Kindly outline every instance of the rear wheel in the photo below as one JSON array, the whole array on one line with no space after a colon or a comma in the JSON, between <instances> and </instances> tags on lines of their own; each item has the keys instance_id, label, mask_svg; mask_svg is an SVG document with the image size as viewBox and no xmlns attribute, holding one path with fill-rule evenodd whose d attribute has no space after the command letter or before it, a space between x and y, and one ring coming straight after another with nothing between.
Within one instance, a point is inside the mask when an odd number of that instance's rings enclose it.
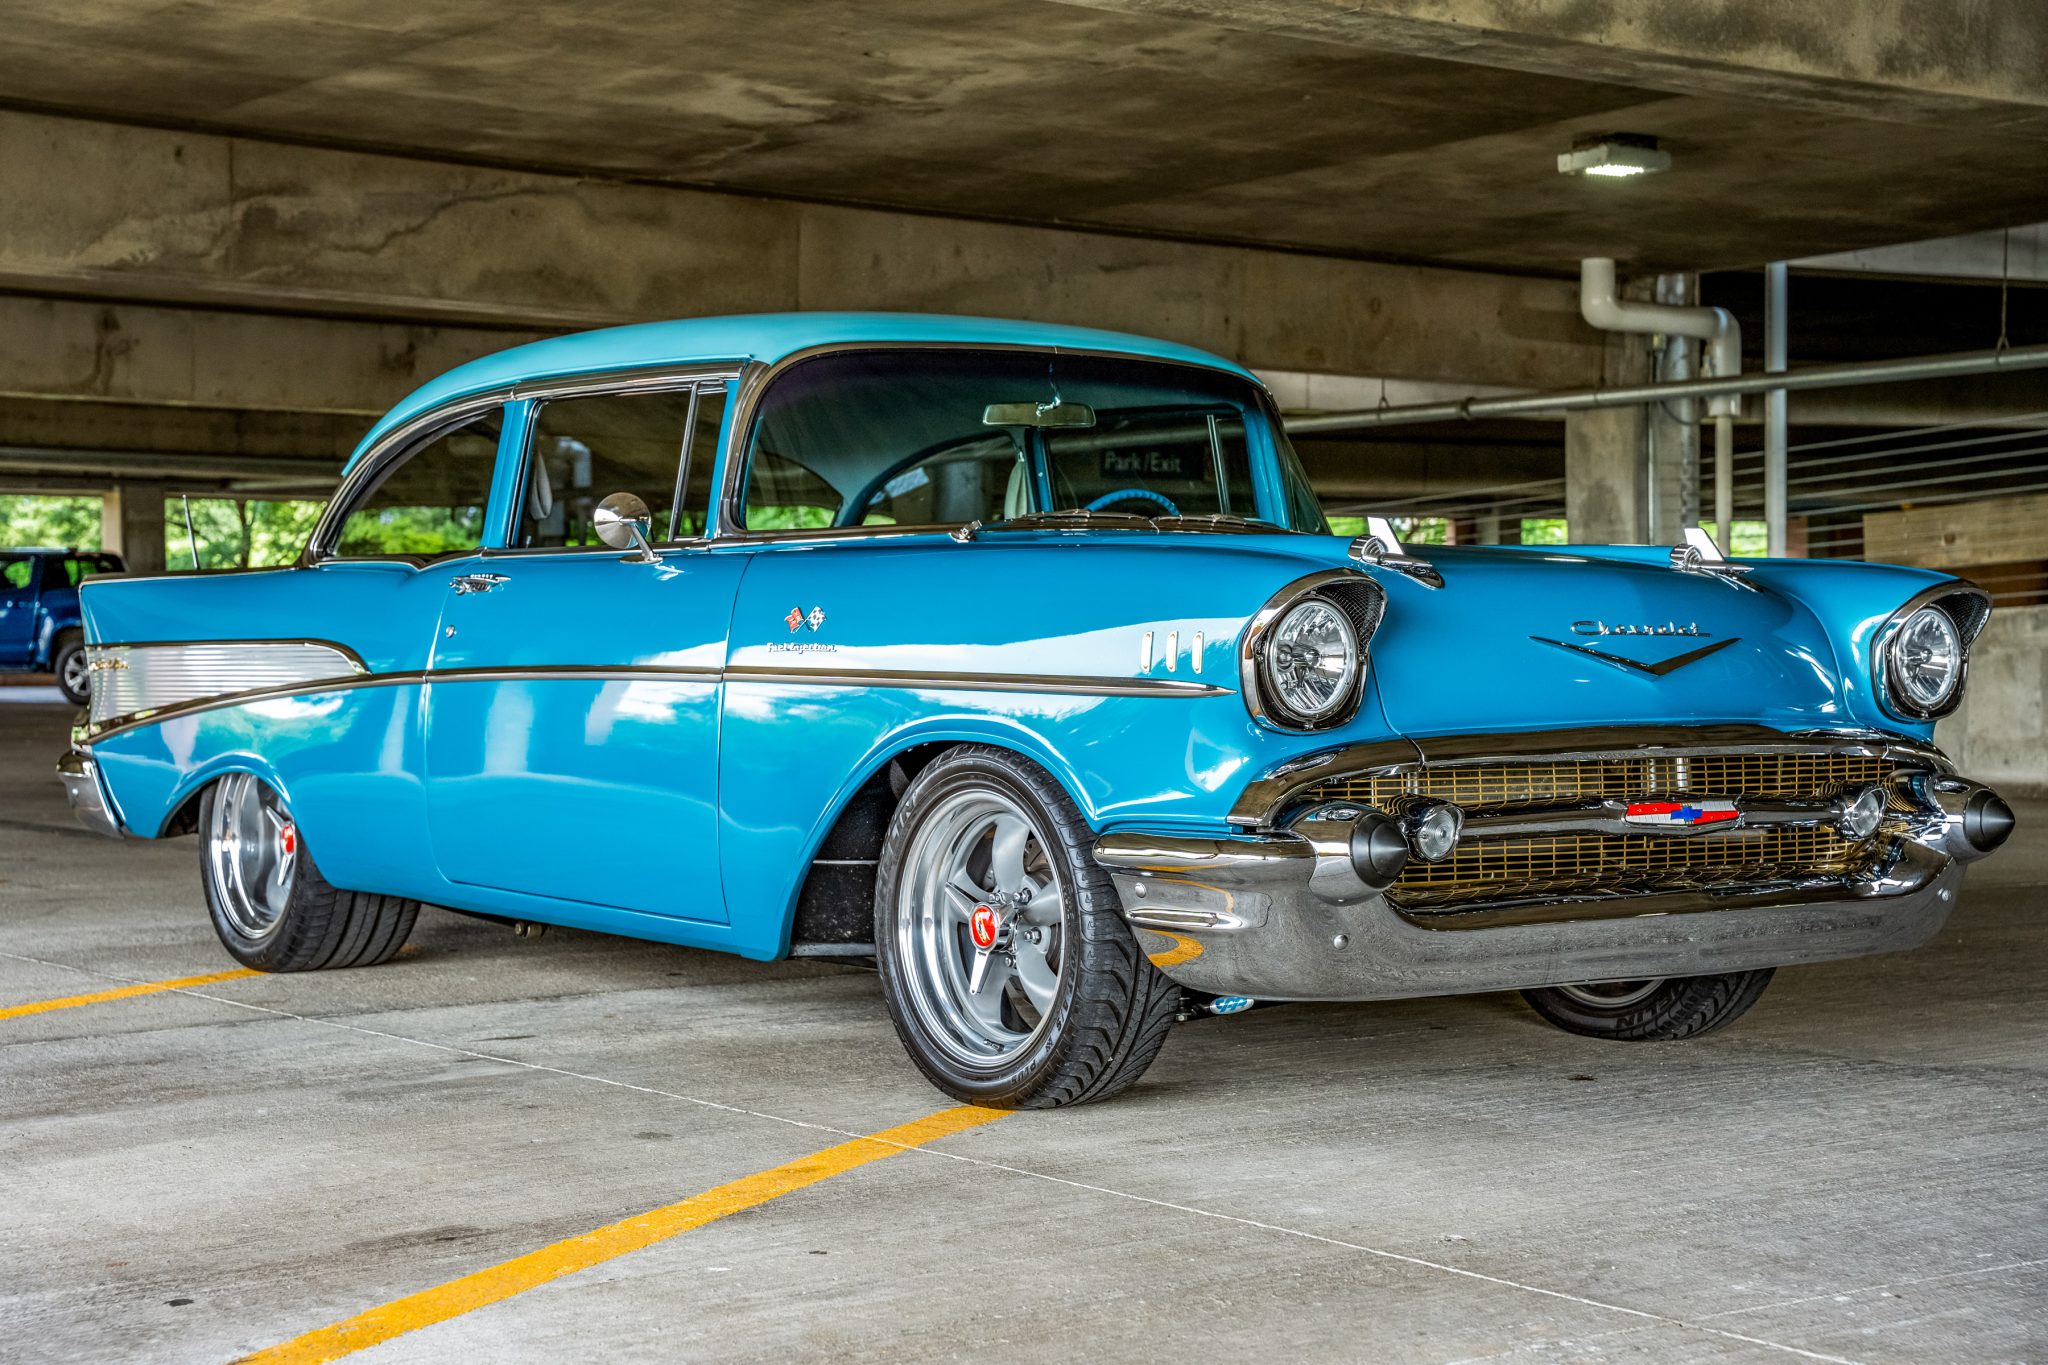
<instances>
[{"instance_id":1,"label":"rear wheel","mask_svg":"<svg viewBox=\"0 0 2048 1365\"><path fill-rule=\"evenodd\" d=\"M82 636L73 633L60 638L52 662L52 669L56 676L58 686L68 701L75 705L86 705L90 695L90 668Z\"/></svg>"},{"instance_id":2,"label":"rear wheel","mask_svg":"<svg viewBox=\"0 0 2048 1365\"><path fill-rule=\"evenodd\" d=\"M324 880L279 793L253 774L235 773L216 781L203 796L199 825L202 842L202 881L214 926L228 952L245 965L271 973L380 964L396 955L408 937L420 907L414 900L341 890Z\"/></svg>"},{"instance_id":3,"label":"rear wheel","mask_svg":"<svg viewBox=\"0 0 2048 1365\"><path fill-rule=\"evenodd\" d=\"M895 813L881 855L877 882L875 941L885 998L900 1037L916 1063L939 1088L961 1100L992 1107L1043 1108L1107 1098L1135 1082L1159 1051L1174 1016L1180 991L1149 964L1124 921L1115 888L1092 857L1093 834L1056 781L1015 754L983 746L961 746L932 761L911 785Z\"/></svg>"},{"instance_id":4,"label":"rear wheel","mask_svg":"<svg viewBox=\"0 0 2048 1365\"><path fill-rule=\"evenodd\" d=\"M1731 1023L1754 1005L1773 976L1772 968L1755 971L1678 978L1644 979L1567 985L1524 991L1522 996L1538 1014L1557 1027L1582 1036L1624 1041L1673 1040L1702 1035Z\"/></svg>"}]
</instances>

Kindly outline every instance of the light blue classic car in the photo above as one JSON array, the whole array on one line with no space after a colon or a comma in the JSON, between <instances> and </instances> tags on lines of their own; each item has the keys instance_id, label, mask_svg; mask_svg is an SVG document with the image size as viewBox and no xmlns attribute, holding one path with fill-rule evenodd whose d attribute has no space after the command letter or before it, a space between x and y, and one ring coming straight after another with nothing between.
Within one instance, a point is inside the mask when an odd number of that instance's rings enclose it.
<instances>
[{"instance_id":1,"label":"light blue classic car","mask_svg":"<svg viewBox=\"0 0 2048 1365\"><path fill-rule=\"evenodd\" d=\"M1740 1015L1779 966L1913 947L1942 926L1967 864L2007 837L2012 811L1931 747L1931 722L1957 705L1986 596L1943 574L1841 562L1725 561L1703 537L1678 547L1404 548L1382 524L1355 541L1331 537L1267 392L1240 366L1181 346L1110 333L971 318L815 314L683 320L545 340L460 367L406 399L367 435L297 565L273 570L93 582L84 592L93 695L60 774L85 822L144 839L196 832L211 917L235 959L274 972L383 963L400 949L423 902L520 925L564 925L767 958L869 954L908 1052L940 1089L981 1105L1047 1106L1108 1097L1143 1073L1173 1022L1274 1001L1374 999L1516 989L1559 1027L1610 1039L1683 1038Z\"/></svg>"}]
</instances>

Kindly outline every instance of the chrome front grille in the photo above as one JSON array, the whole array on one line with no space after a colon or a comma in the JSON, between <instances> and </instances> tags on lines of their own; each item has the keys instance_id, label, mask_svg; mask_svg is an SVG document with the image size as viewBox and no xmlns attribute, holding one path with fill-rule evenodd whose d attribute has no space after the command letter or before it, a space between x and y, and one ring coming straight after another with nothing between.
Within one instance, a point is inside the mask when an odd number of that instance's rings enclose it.
<instances>
[{"instance_id":1,"label":"chrome front grille","mask_svg":"<svg viewBox=\"0 0 2048 1365\"><path fill-rule=\"evenodd\" d=\"M1467 839L1439 864L1411 861L1388 895L1398 906L1417 910L1459 908L1477 903L1551 897L1646 894L1746 886L1858 872L1875 856L1871 844L1853 845L1831 828L1777 828L1682 836L1573 834L1527 838Z\"/></svg>"},{"instance_id":2,"label":"chrome front grille","mask_svg":"<svg viewBox=\"0 0 2048 1365\"><path fill-rule=\"evenodd\" d=\"M1387 895L1396 906L1418 912L1459 910L1497 903L1739 888L1860 873L1880 855L1882 839L1851 843L1827 823L1640 835L1568 832L1498 837L1466 837L1441 863L1410 862ZM1724 797L1790 801L1823 800L1873 783L1889 790L1894 809L1910 808L1898 782L1900 763L1875 754L1816 753L1708 753L1678 756L1592 758L1403 768L1327 779L1304 794L1313 802L1339 801L1383 808L1403 795L1449 800L1472 813L1504 813L1606 800Z\"/></svg>"},{"instance_id":3,"label":"chrome front grille","mask_svg":"<svg viewBox=\"0 0 2048 1365\"><path fill-rule=\"evenodd\" d=\"M1875 755L1792 752L1788 754L1716 754L1588 759L1410 768L1335 778L1316 785L1309 794L1314 801L1342 800L1380 807L1400 795L1428 795L1472 810L1604 799L1631 799L1688 794L1780 799L1833 796L1850 787L1888 782L1896 765Z\"/></svg>"}]
</instances>

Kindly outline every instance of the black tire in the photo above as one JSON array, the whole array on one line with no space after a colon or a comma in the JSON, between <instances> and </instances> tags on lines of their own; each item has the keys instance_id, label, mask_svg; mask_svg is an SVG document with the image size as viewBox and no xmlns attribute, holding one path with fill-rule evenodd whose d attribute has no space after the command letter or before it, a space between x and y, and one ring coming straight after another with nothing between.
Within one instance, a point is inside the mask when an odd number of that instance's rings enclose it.
<instances>
[{"instance_id":1,"label":"black tire","mask_svg":"<svg viewBox=\"0 0 2048 1365\"><path fill-rule=\"evenodd\" d=\"M90 695L89 677L84 668L85 645L83 636L76 632L68 632L59 638L51 662L58 686L67 700L74 705L87 705Z\"/></svg>"},{"instance_id":2,"label":"black tire","mask_svg":"<svg viewBox=\"0 0 2048 1365\"><path fill-rule=\"evenodd\" d=\"M1583 1036L1620 1041L1663 1041L1697 1037L1723 1027L1750 1010L1774 976L1773 968L1745 972L1571 987L1542 988L1521 992L1525 1000L1541 1017L1562 1030ZM1604 993L1612 998L1612 1004L1592 998Z\"/></svg>"},{"instance_id":3,"label":"black tire","mask_svg":"<svg viewBox=\"0 0 2048 1365\"><path fill-rule=\"evenodd\" d=\"M1093 858L1094 834L1059 784L1036 765L1007 750L964 744L934 759L908 787L892 818L879 859L875 906L875 940L884 998L899 1036L916 1064L939 1090L967 1103L996 1108L1048 1108L1105 1099L1136 1083L1162 1047L1182 993L1149 963L1126 923L1114 885ZM1034 825L1035 847L1061 891L1057 922L1041 910L1034 921L1058 948L1057 984L1033 1034L1009 1054L976 1065L951 1052L928 1014L930 974L905 956L905 934L922 943L905 891L920 885L914 869L905 867L923 825L963 800L1006 799Z\"/></svg>"},{"instance_id":4,"label":"black tire","mask_svg":"<svg viewBox=\"0 0 2048 1365\"><path fill-rule=\"evenodd\" d=\"M297 843L295 825L285 826L293 831L293 862L288 893L272 919L258 931L249 926L250 912L230 909L237 894L217 852L224 794L260 788L270 806L284 809L274 790L252 777L233 775L208 787L202 798L199 823L202 882L213 926L230 955L247 967L277 973L378 965L390 960L403 948L418 915L419 901L336 888L321 874L308 849Z\"/></svg>"}]
</instances>

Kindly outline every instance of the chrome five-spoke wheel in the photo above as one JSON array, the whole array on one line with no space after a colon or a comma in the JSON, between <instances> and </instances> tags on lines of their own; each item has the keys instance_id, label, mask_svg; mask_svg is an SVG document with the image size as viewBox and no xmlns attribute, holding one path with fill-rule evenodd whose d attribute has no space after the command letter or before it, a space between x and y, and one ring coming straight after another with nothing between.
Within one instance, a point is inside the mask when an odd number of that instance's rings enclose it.
<instances>
[{"instance_id":1,"label":"chrome five-spoke wheel","mask_svg":"<svg viewBox=\"0 0 2048 1365\"><path fill-rule=\"evenodd\" d=\"M405 898L344 890L327 882L308 851L298 824L280 792L255 774L230 772L216 781L203 794L200 815L202 881L215 930L230 954L245 965L266 971L281 972L382 963L400 951L416 919L419 903Z\"/></svg>"},{"instance_id":2,"label":"chrome five-spoke wheel","mask_svg":"<svg viewBox=\"0 0 2048 1365\"><path fill-rule=\"evenodd\" d=\"M1040 1034L1055 1003L1062 959L1062 886L1041 832L1018 802L995 790L958 792L936 805L911 842L899 891L896 951L903 965L909 1001L937 1044L964 1066L979 1067L1012 1057Z\"/></svg>"},{"instance_id":3,"label":"chrome five-spoke wheel","mask_svg":"<svg viewBox=\"0 0 2048 1365\"><path fill-rule=\"evenodd\" d=\"M1010 751L969 743L932 757L903 790L880 851L875 898L875 942L883 993L900 1037L915 1062L939 1088L967 1102L996 1107L1050 1107L1104 1098L1133 1083L1157 1053L1177 1010L1181 992L1145 958L1123 917L1115 888L1092 854L1095 835L1063 787L1038 766Z\"/></svg>"},{"instance_id":4,"label":"chrome five-spoke wheel","mask_svg":"<svg viewBox=\"0 0 2048 1365\"><path fill-rule=\"evenodd\" d=\"M290 902L298 859L297 828L274 790L253 775L238 772L222 779L213 800L205 838L221 913L238 933L251 940L261 940L275 931Z\"/></svg>"}]
</instances>

